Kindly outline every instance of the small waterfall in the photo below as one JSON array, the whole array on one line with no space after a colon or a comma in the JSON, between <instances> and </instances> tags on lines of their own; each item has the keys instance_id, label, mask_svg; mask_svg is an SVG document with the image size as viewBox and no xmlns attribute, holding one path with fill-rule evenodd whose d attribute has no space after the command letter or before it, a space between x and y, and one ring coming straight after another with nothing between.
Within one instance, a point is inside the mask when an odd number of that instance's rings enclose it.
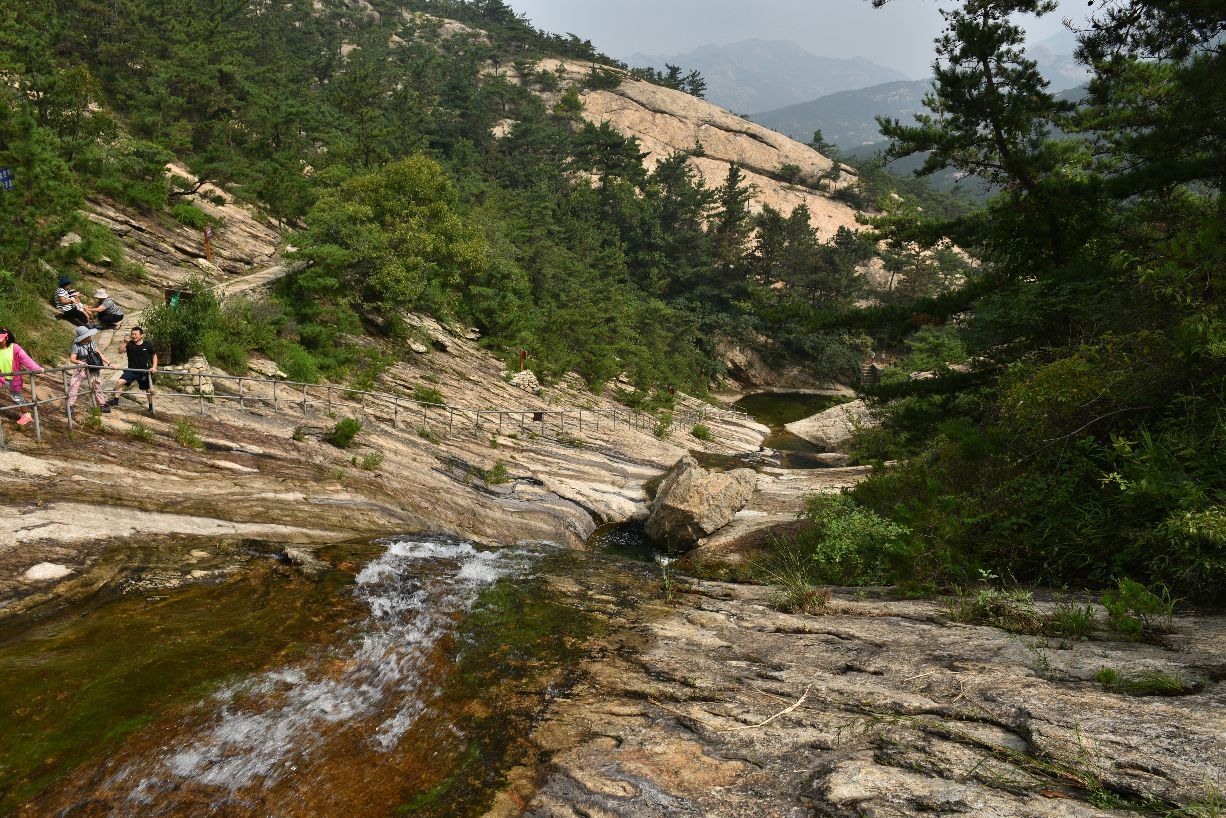
<instances>
[{"instance_id":1,"label":"small waterfall","mask_svg":"<svg viewBox=\"0 0 1226 818\"><path fill-rule=\"evenodd\" d=\"M216 711L204 725L185 734L156 759L121 768L111 783L127 791L129 804L153 804L181 786L205 787L225 797L250 788L266 788L291 775L336 731L350 730L375 752L391 752L430 702L429 658L443 639L454 632L457 620L472 607L482 589L530 565L531 553L522 549L480 551L470 543L441 537L389 541L386 551L357 575L355 595L370 611L353 640L304 665L273 670L220 690L204 705Z\"/></svg>"}]
</instances>

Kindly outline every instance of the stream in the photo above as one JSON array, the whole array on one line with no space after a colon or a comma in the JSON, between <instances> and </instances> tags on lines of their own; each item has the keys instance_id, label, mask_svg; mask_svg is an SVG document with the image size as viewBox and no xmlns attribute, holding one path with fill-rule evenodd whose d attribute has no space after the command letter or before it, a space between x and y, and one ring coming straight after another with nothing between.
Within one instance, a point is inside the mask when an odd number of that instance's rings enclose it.
<instances>
[{"instance_id":1,"label":"stream","mask_svg":"<svg viewBox=\"0 0 1226 818\"><path fill-rule=\"evenodd\" d=\"M0 632L0 813L22 815L194 815L261 816L476 815L488 808L508 769L530 759L529 729L549 700L565 691L591 639L615 609L655 590L651 572L643 565L537 545L488 550L450 537L426 536L346 545L319 552L332 568L313 580L291 567L256 554L224 581L188 584L157 595L124 592L122 582L75 608ZM559 584L584 593L558 593Z\"/></svg>"}]
</instances>

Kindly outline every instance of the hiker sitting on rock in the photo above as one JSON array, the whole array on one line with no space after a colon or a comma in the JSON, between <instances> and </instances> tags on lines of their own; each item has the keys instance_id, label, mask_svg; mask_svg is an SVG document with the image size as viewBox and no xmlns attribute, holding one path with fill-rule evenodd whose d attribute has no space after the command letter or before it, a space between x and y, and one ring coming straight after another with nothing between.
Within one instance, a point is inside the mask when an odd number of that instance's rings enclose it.
<instances>
[{"instance_id":1,"label":"hiker sitting on rock","mask_svg":"<svg viewBox=\"0 0 1226 818\"><path fill-rule=\"evenodd\" d=\"M94 323L101 329L112 329L118 327L123 320L125 315L121 308L111 299L107 291L103 288L99 288L95 293L95 305L91 307L86 307L85 311L91 316Z\"/></svg>"},{"instance_id":2,"label":"hiker sitting on rock","mask_svg":"<svg viewBox=\"0 0 1226 818\"><path fill-rule=\"evenodd\" d=\"M8 388L13 401L18 404L22 404L26 402L22 395L24 380L22 374L12 374L21 371L41 372L42 368L28 355L20 345L16 343L11 331L5 328L0 328L0 383Z\"/></svg>"},{"instance_id":3,"label":"hiker sitting on rock","mask_svg":"<svg viewBox=\"0 0 1226 818\"><path fill-rule=\"evenodd\" d=\"M116 384L115 391L107 406L116 406L119 401L119 394L130 385L137 385L148 393L151 393L152 387L151 375L157 371L158 357L152 344L145 338L143 328L136 325L125 337L118 350L127 355L127 369L123 371ZM148 412L153 415L152 400L150 395Z\"/></svg>"},{"instance_id":4,"label":"hiker sitting on rock","mask_svg":"<svg viewBox=\"0 0 1226 818\"><path fill-rule=\"evenodd\" d=\"M78 366L71 379L68 390L67 405L70 409L74 406L82 383L88 381L96 406L103 412L109 412L110 408L106 405L101 386L101 366L110 366L110 362L101 353L92 339L99 331L94 328L78 326L69 361Z\"/></svg>"},{"instance_id":5,"label":"hiker sitting on rock","mask_svg":"<svg viewBox=\"0 0 1226 818\"><path fill-rule=\"evenodd\" d=\"M80 295L76 290L71 288L71 278L67 276L60 276L57 289L51 303L57 311L56 319L64 320L78 327L89 325L91 316L84 310L80 300Z\"/></svg>"}]
</instances>

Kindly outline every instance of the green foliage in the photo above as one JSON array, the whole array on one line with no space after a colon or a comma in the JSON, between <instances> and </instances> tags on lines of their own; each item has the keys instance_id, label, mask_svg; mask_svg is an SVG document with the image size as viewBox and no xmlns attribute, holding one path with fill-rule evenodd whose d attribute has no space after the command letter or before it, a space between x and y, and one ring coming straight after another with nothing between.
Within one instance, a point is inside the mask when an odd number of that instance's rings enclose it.
<instances>
[{"instance_id":1,"label":"green foliage","mask_svg":"<svg viewBox=\"0 0 1226 818\"><path fill-rule=\"evenodd\" d=\"M1045 631L1048 635L1071 639L1085 639L1094 631L1096 623L1096 616L1094 607L1089 604L1079 604L1069 601L1059 602L1052 614L1048 616Z\"/></svg>"},{"instance_id":2,"label":"green foliage","mask_svg":"<svg viewBox=\"0 0 1226 818\"><path fill-rule=\"evenodd\" d=\"M185 202L179 202L172 206L170 212L172 217L181 224L201 230L213 222L204 211L192 204Z\"/></svg>"},{"instance_id":3,"label":"green foliage","mask_svg":"<svg viewBox=\"0 0 1226 818\"><path fill-rule=\"evenodd\" d=\"M830 589L816 587L813 580L814 566L811 556L793 544L776 541L771 544L771 555L754 563L753 570L756 577L774 588L771 600L772 605L779 610L789 613L819 614L825 612L831 599Z\"/></svg>"},{"instance_id":4,"label":"green foliage","mask_svg":"<svg viewBox=\"0 0 1226 818\"><path fill-rule=\"evenodd\" d=\"M362 430L361 422L352 418L344 418L337 423L327 437L327 441L338 448L350 448L353 444L355 438Z\"/></svg>"},{"instance_id":5,"label":"green foliage","mask_svg":"<svg viewBox=\"0 0 1226 818\"><path fill-rule=\"evenodd\" d=\"M950 618L960 622L993 626L1013 633L1038 634L1043 632L1044 620L1034 604L1032 596L1028 591L1015 590L983 589L972 595L963 595L951 601L949 607Z\"/></svg>"},{"instance_id":6,"label":"green foliage","mask_svg":"<svg viewBox=\"0 0 1226 818\"><path fill-rule=\"evenodd\" d=\"M660 413L656 424L653 431L656 437L662 439L667 438L671 433L674 417L672 411L665 411Z\"/></svg>"},{"instance_id":7,"label":"green foliage","mask_svg":"<svg viewBox=\"0 0 1226 818\"><path fill-rule=\"evenodd\" d=\"M489 485L494 485L503 484L509 482L511 477L504 462L498 461L494 466L489 469L484 471L483 476L484 481Z\"/></svg>"},{"instance_id":8,"label":"green foliage","mask_svg":"<svg viewBox=\"0 0 1226 818\"><path fill-rule=\"evenodd\" d=\"M308 436L308 430L303 426L296 426L291 436L292 439L297 442L303 442L307 440Z\"/></svg>"},{"instance_id":9,"label":"green foliage","mask_svg":"<svg viewBox=\"0 0 1226 818\"><path fill-rule=\"evenodd\" d=\"M710 428L703 424L696 424L691 428L691 433L697 440L708 441L712 440L712 434Z\"/></svg>"},{"instance_id":10,"label":"green foliage","mask_svg":"<svg viewBox=\"0 0 1226 818\"><path fill-rule=\"evenodd\" d=\"M429 428L424 426L418 428L417 432L420 437L431 443L437 445L442 441L439 435Z\"/></svg>"},{"instance_id":11,"label":"green foliage","mask_svg":"<svg viewBox=\"0 0 1226 818\"><path fill-rule=\"evenodd\" d=\"M810 557L814 565L815 577L823 582L838 585L871 585L886 584L903 575L913 554L910 531L859 505L849 495L816 495L807 499L805 517L811 525L795 536L795 545Z\"/></svg>"},{"instance_id":12,"label":"green foliage","mask_svg":"<svg viewBox=\"0 0 1226 818\"><path fill-rule=\"evenodd\" d=\"M1172 629L1174 602L1167 587L1160 585L1151 590L1135 580L1124 578L1119 580L1116 588L1104 591L1101 602L1107 613L1107 624L1114 630L1132 638L1147 637L1168 632Z\"/></svg>"},{"instance_id":13,"label":"green foliage","mask_svg":"<svg viewBox=\"0 0 1226 818\"><path fill-rule=\"evenodd\" d=\"M1108 692L1118 693L1134 696L1176 696L1194 692L1198 687L1189 684L1178 674L1172 675L1156 670L1138 674L1124 674L1112 668L1104 667L1099 670L1095 678Z\"/></svg>"},{"instance_id":14,"label":"green foliage","mask_svg":"<svg viewBox=\"0 0 1226 818\"><path fill-rule=\"evenodd\" d=\"M131 439L142 442L149 443L153 442L154 436L151 430L140 422L135 422L127 429L126 433Z\"/></svg>"},{"instance_id":15,"label":"green foliage","mask_svg":"<svg viewBox=\"0 0 1226 818\"><path fill-rule=\"evenodd\" d=\"M78 420L79 425L93 432L100 432L104 430L103 416L101 410L97 407L90 407L89 411L82 417Z\"/></svg>"},{"instance_id":16,"label":"green foliage","mask_svg":"<svg viewBox=\"0 0 1226 818\"><path fill-rule=\"evenodd\" d=\"M178 418L175 422L174 435L175 441L185 448L204 449L204 442L201 436L186 418Z\"/></svg>"},{"instance_id":17,"label":"green foliage","mask_svg":"<svg viewBox=\"0 0 1226 818\"><path fill-rule=\"evenodd\" d=\"M355 455L351 460L352 464L361 469L367 471L377 471L384 461L385 457L382 452L370 452L359 457Z\"/></svg>"},{"instance_id":18,"label":"green foliage","mask_svg":"<svg viewBox=\"0 0 1226 818\"><path fill-rule=\"evenodd\" d=\"M446 402L445 397L439 389L419 384L414 386L413 396L413 400L422 403L434 405L445 406Z\"/></svg>"}]
</instances>

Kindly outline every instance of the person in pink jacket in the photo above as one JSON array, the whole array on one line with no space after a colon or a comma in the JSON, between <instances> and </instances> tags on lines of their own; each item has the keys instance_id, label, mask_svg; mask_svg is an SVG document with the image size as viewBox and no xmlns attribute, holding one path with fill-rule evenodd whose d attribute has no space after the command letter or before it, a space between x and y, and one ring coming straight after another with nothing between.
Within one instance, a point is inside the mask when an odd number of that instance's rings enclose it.
<instances>
[{"instance_id":1,"label":"person in pink jacket","mask_svg":"<svg viewBox=\"0 0 1226 818\"><path fill-rule=\"evenodd\" d=\"M25 371L42 372L43 370L24 350L15 340L12 332L5 328L0 328L0 383L7 387L14 402L20 404L26 402L22 396L24 377L20 374L12 374Z\"/></svg>"}]
</instances>

